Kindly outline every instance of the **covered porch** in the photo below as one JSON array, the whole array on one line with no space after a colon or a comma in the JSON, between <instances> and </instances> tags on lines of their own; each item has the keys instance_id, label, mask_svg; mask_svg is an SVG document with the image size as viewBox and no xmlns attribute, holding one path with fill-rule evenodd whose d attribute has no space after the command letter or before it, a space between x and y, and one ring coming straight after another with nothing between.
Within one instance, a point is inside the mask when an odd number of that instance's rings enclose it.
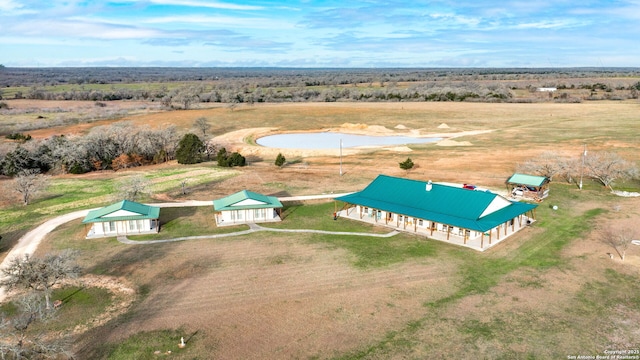
<instances>
[{"instance_id":1,"label":"covered porch","mask_svg":"<svg viewBox=\"0 0 640 360\"><path fill-rule=\"evenodd\" d=\"M473 249L479 251L484 251L498 244L529 225L535 221L534 209L525 214L521 214L491 229L484 231L473 230L419 218L351 204L345 204L344 208L336 213L337 217L364 222L422 236L427 238Z\"/></svg>"}]
</instances>

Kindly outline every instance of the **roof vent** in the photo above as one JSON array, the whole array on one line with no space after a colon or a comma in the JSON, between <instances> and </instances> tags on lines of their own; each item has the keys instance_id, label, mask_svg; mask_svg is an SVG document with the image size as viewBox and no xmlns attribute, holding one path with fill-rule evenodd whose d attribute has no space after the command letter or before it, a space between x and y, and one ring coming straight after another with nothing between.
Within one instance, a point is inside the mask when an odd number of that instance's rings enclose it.
<instances>
[{"instance_id":1,"label":"roof vent","mask_svg":"<svg viewBox=\"0 0 640 360\"><path fill-rule=\"evenodd\" d=\"M431 191L432 189L432 182L433 181L429 180L426 185L426 186L425 190L427 191Z\"/></svg>"}]
</instances>

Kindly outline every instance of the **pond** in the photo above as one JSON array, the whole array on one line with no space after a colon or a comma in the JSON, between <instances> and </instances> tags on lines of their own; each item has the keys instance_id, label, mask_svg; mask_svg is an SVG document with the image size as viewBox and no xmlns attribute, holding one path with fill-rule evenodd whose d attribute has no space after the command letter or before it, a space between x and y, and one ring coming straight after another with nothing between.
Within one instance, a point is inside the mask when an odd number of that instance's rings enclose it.
<instances>
[{"instance_id":1,"label":"pond","mask_svg":"<svg viewBox=\"0 0 640 360\"><path fill-rule=\"evenodd\" d=\"M421 138L405 136L375 136L359 135L331 132L318 132L316 133L301 133L279 134L262 137L257 139L256 143L262 146L274 148L295 149L336 149L340 147L341 140L343 148L349 148L363 146L381 146L429 143L440 141L443 138Z\"/></svg>"}]
</instances>

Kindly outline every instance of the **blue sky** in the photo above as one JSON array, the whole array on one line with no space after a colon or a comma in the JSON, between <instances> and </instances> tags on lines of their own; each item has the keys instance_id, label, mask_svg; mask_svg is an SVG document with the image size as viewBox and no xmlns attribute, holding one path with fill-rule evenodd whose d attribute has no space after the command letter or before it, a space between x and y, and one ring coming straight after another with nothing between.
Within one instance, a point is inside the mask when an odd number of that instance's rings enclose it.
<instances>
[{"instance_id":1,"label":"blue sky","mask_svg":"<svg viewBox=\"0 0 640 360\"><path fill-rule=\"evenodd\" d=\"M151 0L83 1L79 0L0 0L0 64L7 66L199 66L338 67L633 67L640 66L640 0L569 1L565 0L504 0L498 1L464 0L407 1L341 0L316 1L311 0L268 1Z\"/></svg>"}]
</instances>

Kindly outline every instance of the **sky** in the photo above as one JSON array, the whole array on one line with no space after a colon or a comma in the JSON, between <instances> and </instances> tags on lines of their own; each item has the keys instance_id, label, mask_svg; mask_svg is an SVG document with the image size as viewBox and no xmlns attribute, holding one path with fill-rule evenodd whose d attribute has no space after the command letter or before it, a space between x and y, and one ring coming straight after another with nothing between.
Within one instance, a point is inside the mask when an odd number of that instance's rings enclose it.
<instances>
[{"instance_id":1,"label":"sky","mask_svg":"<svg viewBox=\"0 0 640 360\"><path fill-rule=\"evenodd\" d=\"M84 1L80 0L0 0L0 63L6 67L157 66L200 67L333 67L337 68L372 67L640 67L640 0L511 0L489 1L478 0L390 1L360 0L273 0L269 1L147 0Z\"/></svg>"}]
</instances>

